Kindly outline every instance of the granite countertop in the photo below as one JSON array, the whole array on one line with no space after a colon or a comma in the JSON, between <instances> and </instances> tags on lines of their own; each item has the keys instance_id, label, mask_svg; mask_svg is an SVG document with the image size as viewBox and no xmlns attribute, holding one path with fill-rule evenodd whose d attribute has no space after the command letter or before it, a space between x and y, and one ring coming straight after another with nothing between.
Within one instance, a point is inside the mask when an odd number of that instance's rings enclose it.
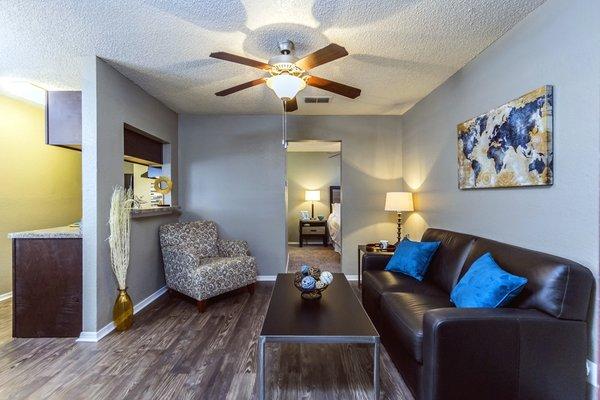
<instances>
[{"instance_id":1,"label":"granite countertop","mask_svg":"<svg viewBox=\"0 0 600 400\"><path fill-rule=\"evenodd\" d=\"M63 239L82 238L81 231L79 227L62 226L64 227L58 227L52 228L10 233L8 235L8 239Z\"/></svg>"}]
</instances>

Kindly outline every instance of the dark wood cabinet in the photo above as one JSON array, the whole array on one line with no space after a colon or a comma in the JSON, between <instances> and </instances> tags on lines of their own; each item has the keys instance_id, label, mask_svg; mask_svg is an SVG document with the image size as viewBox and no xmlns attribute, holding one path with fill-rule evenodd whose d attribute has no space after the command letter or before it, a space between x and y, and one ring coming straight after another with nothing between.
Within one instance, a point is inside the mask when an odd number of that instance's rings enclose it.
<instances>
[{"instance_id":1,"label":"dark wood cabinet","mask_svg":"<svg viewBox=\"0 0 600 400\"><path fill-rule=\"evenodd\" d=\"M299 246L302 247L305 240L309 238L319 238L323 241L323 246L328 246L328 234L327 221L325 220L321 221L317 220L299 220Z\"/></svg>"},{"instance_id":2,"label":"dark wood cabinet","mask_svg":"<svg viewBox=\"0 0 600 400\"><path fill-rule=\"evenodd\" d=\"M82 102L81 91L48 91L46 109L46 144L70 148L77 150L82 150ZM145 165L161 165L163 161L163 146L165 142L147 133L128 124L124 124L123 132L124 150L124 160Z\"/></svg>"},{"instance_id":3,"label":"dark wood cabinet","mask_svg":"<svg viewBox=\"0 0 600 400\"><path fill-rule=\"evenodd\" d=\"M163 142L152 136L130 125L126 124L124 126L124 156L125 160L135 163L146 165L161 165L163 162Z\"/></svg>"},{"instance_id":4,"label":"dark wood cabinet","mask_svg":"<svg viewBox=\"0 0 600 400\"><path fill-rule=\"evenodd\" d=\"M57 239L13 239L13 337L31 338L38 337L78 337L82 329L82 240L78 238L73 239L59 238Z\"/></svg>"},{"instance_id":5,"label":"dark wood cabinet","mask_svg":"<svg viewBox=\"0 0 600 400\"><path fill-rule=\"evenodd\" d=\"M46 144L67 147L81 151L82 137L82 108L81 91L48 91L46 99Z\"/></svg>"}]
</instances>

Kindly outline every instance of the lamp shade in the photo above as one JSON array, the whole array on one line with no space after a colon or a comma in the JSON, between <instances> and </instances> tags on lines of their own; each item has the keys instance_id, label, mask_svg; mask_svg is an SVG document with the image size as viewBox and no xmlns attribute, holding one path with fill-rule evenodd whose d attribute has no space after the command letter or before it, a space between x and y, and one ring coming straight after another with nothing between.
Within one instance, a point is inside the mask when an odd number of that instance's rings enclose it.
<instances>
[{"instance_id":1,"label":"lamp shade","mask_svg":"<svg viewBox=\"0 0 600 400\"><path fill-rule=\"evenodd\" d=\"M407 211L414 211L412 192L389 192L386 194L385 211L394 211L398 212Z\"/></svg>"},{"instance_id":2,"label":"lamp shade","mask_svg":"<svg viewBox=\"0 0 600 400\"><path fill-rule=\"evenodd\" d=\"M307 190L306 192L305 190L305 201L320 201L320 191L311 191Z\"/></svg>"},{"instance_id":3,"label":"lamp shade","mask_svg":"<svg viewBox=\"0 0 600 400\"><path fill-rule=\"evenodd\" d=\"M273 90L278 97L282 100L287 101L292 99L296 96L298 92L306 87L306 82L302 79L295 76L284 73L285 74L276 75L269 78L266 81L267 86Z\"/></svg>"}]
</instances>

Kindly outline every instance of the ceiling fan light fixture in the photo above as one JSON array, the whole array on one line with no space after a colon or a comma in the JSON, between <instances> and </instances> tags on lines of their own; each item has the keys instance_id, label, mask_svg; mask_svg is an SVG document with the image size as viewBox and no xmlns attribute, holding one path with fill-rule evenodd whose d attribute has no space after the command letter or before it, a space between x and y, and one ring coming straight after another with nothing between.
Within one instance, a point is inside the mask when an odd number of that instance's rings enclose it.
<instances>
[{"instance_id":1,"label":"ceiling fan light fixture","mask_svg":"<svg viewBox=\"0 0 600 400\"><path fill-rule=\"evenodd\" d=\"M296 97L297 93L306 87L306 83L304 79L285 73L273 76L272 76L266 80L266 83L269 88L272 89L279 98L284 101L288 101Z\"/></svg>"}]
</instances>

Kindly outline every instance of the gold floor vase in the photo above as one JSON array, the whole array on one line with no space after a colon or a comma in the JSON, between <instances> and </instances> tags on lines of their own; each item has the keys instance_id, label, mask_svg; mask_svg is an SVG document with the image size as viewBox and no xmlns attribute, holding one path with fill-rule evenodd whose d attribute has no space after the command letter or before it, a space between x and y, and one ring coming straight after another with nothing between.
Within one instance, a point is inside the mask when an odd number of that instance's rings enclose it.
<instances>
[{"instance_id":1,"label":"gold floor vase","mask_svg":"<svg viewBox=\"0 0 600 400\"><path fill-rule=\"evenodd\" d=\"M113 318L115 325L116 331L124 331L128 329L132 326L133 322L133 304L131 299L127 292L127 288L123 289L119 289L119 293L115 302L113 310Z\"/></svg>"}]
</instances>

